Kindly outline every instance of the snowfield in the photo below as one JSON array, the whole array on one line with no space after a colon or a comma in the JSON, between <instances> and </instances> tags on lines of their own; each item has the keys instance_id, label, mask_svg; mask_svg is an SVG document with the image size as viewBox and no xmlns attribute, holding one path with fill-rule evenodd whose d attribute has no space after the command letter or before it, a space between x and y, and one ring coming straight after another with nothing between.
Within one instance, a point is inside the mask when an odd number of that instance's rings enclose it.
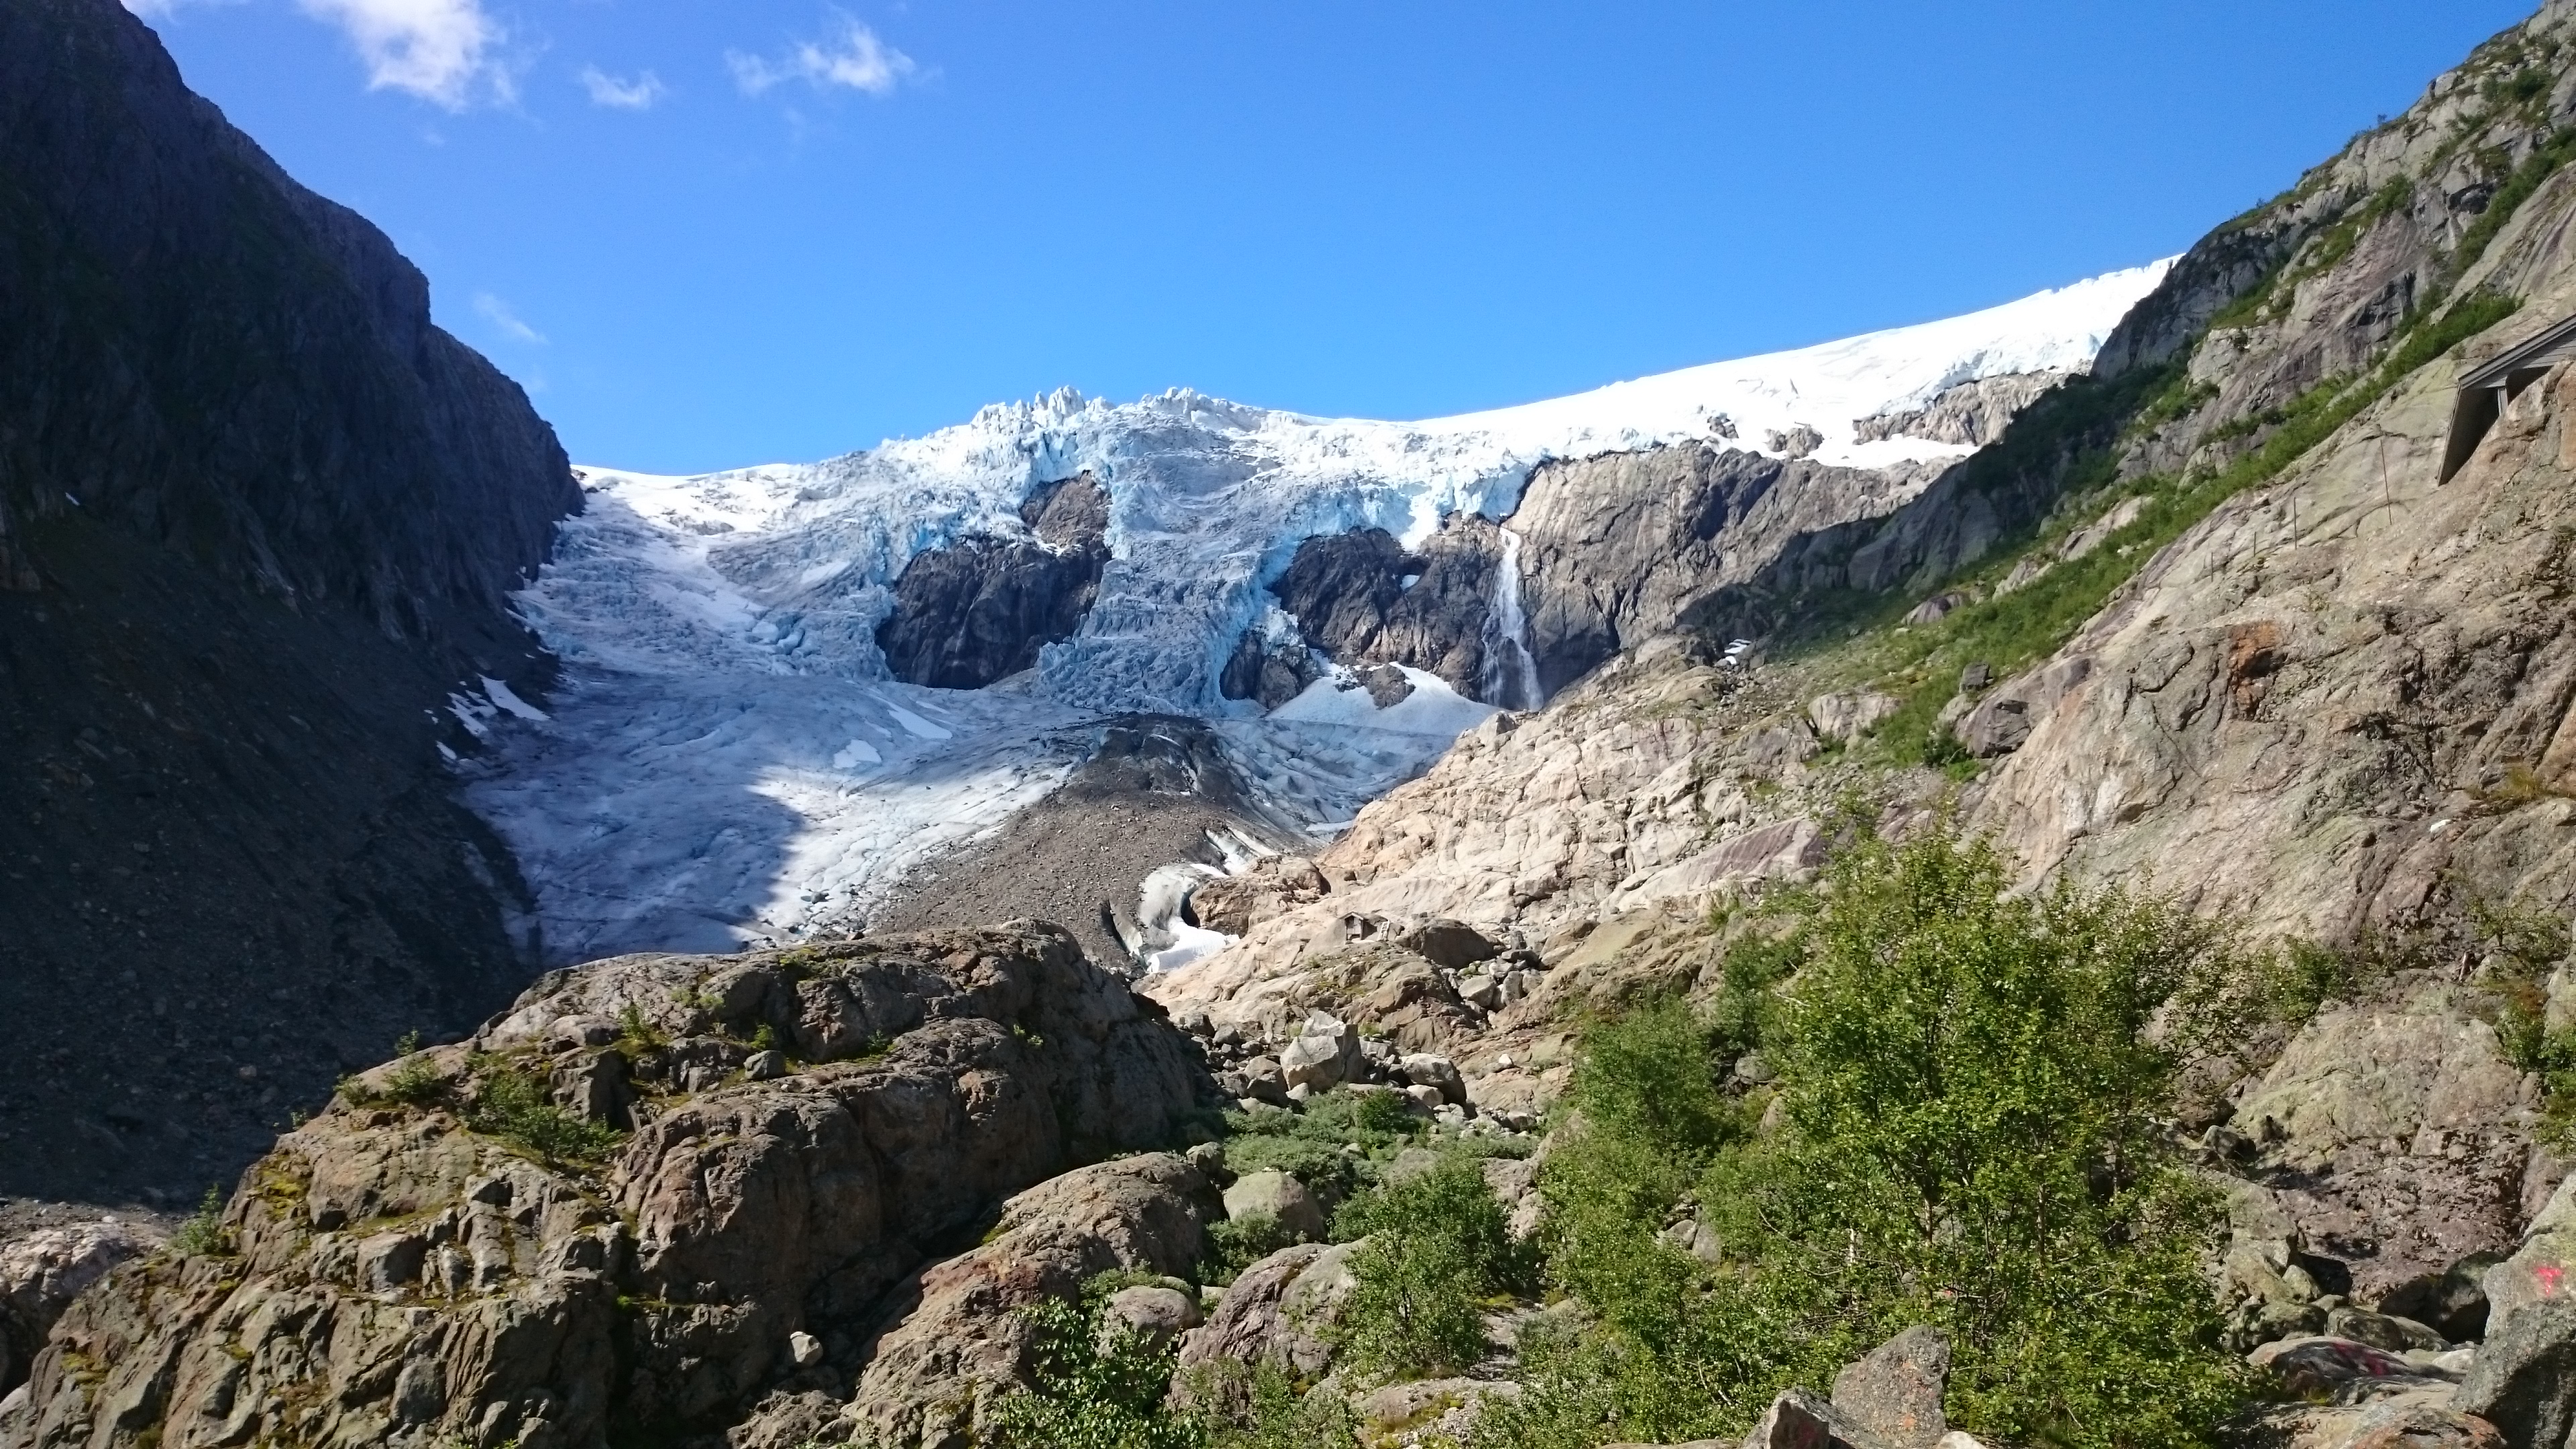
<instances>
[{"instance_id":1,"label":"snowfield","mask_svg":"<svg viewBox=\"0 0 2576 1449\"><path fill-rule=\"evenodd\" d=\"M541 712L488 681L461 688L453 709L488 749L459 763L472 803L511 844L535 894L549 958L570 961L635 949L721 950L863 916L905 869L990 829L1050 791L1088 752L1092 721L1135 710L1208 717L1277 818L1326 833L1493 711L1416 672L1414 696L1386 711L1328 679L1271 715L1218 696L1215 678L1239 634L1272 609L1266 585L1307 537L1378 526L1416 543L1452 511L1508 518L1533 467L1549 460L1708 438L1722 417L1745 449L1802 425L1821 433L1820 461L1862 467L1963 456L1969 448L1909 438L1857 443L1854 424L1983 377L2087 366L2113 325L2164 273L2158 262L1945 321L1671 373L1525 406L1413 423L1319 418L1240 405L1181 390L1117 406L1064 389L1036 401L987 406L965 424L822 462L673 477L585 467L586 515L565 522L556 556L518 603L563 663L563 682ZM1088 471L1110 493L1110 561L1085 624L1022 675L976 692L917 688L890 679L873 635L912 556L971 534L1026 537L1017 509L1035 486Z\"/></svg>"}]
</instances>

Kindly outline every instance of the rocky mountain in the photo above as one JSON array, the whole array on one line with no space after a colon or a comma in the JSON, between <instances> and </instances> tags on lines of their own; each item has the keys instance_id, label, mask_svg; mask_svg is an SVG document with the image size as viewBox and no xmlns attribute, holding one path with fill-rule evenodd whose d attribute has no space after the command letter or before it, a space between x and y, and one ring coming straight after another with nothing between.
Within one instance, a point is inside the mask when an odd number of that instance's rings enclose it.
<instances>
[{"instance_id":1,"label":"rocky mountain","mask_svg":"<svg viewBox=\"0 0 2576 1449\"><path fill-rule=\"evenodd\" d=\"M821 939L872 923L971 924L978 915L921 916L938 901L1035 904L989 843L1045 802L1056 820L1097 791L1073 788L1123 720L1162 718L1176 736L1208 734L1218 758L1192 817L1265 850L1293 849L1334 830L1497 708L1532 708L1620 650L1670 629L1712 591L1746 582L1815 530L1888 514L1959 468L2002 416L2083 367L2162 266L2113 274L1959 318L1664 375L1520 408L1410 424L1309 418L1179 392L1118 406L1063 392L836 460L678 478L585 468L591 508L520 602L568 672L544 719L493 719L494 756L472 763L470 797L517 854L557 960L628 950ZM1224 868L1243 852L1187 831L1142 869L1130 850L1045 867L1047 911L1090 922L1142 919L1145 876L1166 866ZM1114 810L1074 828L1125 838Z\"/></svg>"},{"instance_id":2,"label":"rocky mountain","mask_svg":"<svg viewBox=\"0 0 2576 1449\"><path fill-rule=\"evenodd\" d=\"M568 668L541 712L496 674L458 704L489 745L465 764L475 806L516 852L557 955L659 946L547 973L468 1037L358 1074L172 1248L53 1238L0 1286L30 1378L0 1413L5 1445L1048 1443L1047 1394L1090 1412L1263 1414L1265 1441L1431 1445L1547 1408L1550 1367L1625 1307L1514 1275L1569 1234L1594 1121L1563 1110L1591 1031L1646 1003L1683 999L1693 1042L1735 1041L1637 1110L1646 1118L1706 1087L1757 1141L1787 1132L1770 1045L1735 1043L1778 905L1859 841L1982 834L2023 891L2123 886L2216 924L2195 941L2263 1000L2142 1123L2226 1225L2186 1269L2245 1442L2322 1449L2559 1445L2576 1423L2567 1129L2576 1093L2567 544L2576 537L2576 364L2543 349L2481 434L2460 381L2576 314L2576 0L2555 0L2281 195L2122 289L1686 374L1516 413L1411 425L1320 422L1179 394L1120 409L1061 396L826 464L674 479L590 469L590 507L519 603ZM1755 1446L1968 1449L1997 1401L1920 1321L1726 1420ZM1677 1177L1641 1221L1634 1295L1728 1285L1761 1184ZM1399 1250L1434 1201L1494 1257L1438 1369L1389 1370L1371 1324L1439 1309ZM2070 1197L2118 1197L2122 1164L2085 1158ZM22 531L42 566L73 534L70 514ZM2132 1443L2098 1424L2056 1423L2067 1442Z\"/></svg>"},{"instance_id":3,"label":"rocky mountain","mask_svg":"<svg viewBox=\"0 0 2576 1449\"><path fill-rule=\"evenodd\" d=\"M379 1060L396 1035L465 1029L522 981L534 948L509 850L456 802L438 750L472 745L444 706L483 675L533 688L546 666L507 602L546 556L555 520L580 505L560 448L514 384L430 323L426 282L372 226L299 186L186 86L148 28L109 0L13 0L0 7L0 548L0 1009L25 1067L0 1088L0 1193L179 1204L232 1175L341 1072Z\"/></svg>"}]
</instances>

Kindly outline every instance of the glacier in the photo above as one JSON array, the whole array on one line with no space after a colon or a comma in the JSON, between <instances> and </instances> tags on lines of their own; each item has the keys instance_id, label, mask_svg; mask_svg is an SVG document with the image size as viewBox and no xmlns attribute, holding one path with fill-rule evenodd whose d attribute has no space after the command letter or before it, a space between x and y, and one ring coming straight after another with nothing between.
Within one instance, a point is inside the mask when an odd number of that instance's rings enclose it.
<instances>
[{"instance_id":1,"label":"glacier","mask_svg":"<svg viewBox=\"0 0 2576 1449\"><path fill-rule=\"evenodd\" d=\"M963 424L816 463L763 465L683 478L584 466L585 514L564 522L555 556L516 602L562 669L542 712L487 681L462 685L454 707L481 747L455 762L469 802L513 848L534 898L548 958L570 961L637 949L721 950L861 921L908 870L990 830L1047 794L1084 758L1099 720L1140 711L1206 718L1281 829L1324 837L1494 711L1413 670L1414 695L1386 710L1330 678L1271 714L1216 690L1223 659L1247 626L1280 627L1267 585L1307 537L1377 527L1416 545L1456 511L1507 520L1532 469L1546 461L1726 436L1748 451L1803 425L1821 435L1817 461L1865 468L1966 456L1970 447L1904 436L1861 442L1856 421L1925 404L1948 387L1996 375L2086 368L2113 326L2165 273L2160 261L1941 321L1628 381L1565 398L1416 423L1322 418L1234 403L1181 389L1119 405L1067 390L986 408ZM1109 560L1082 628L1040 651L1036 668L980 690L930 690L891 678L874 636L913 557L970 535L1028 538L1018 509L1034 487L1085 472L1109 492ZM1533 687L1515 678L1501 697L1534 705Z\"/></svg>"}]
</instances>

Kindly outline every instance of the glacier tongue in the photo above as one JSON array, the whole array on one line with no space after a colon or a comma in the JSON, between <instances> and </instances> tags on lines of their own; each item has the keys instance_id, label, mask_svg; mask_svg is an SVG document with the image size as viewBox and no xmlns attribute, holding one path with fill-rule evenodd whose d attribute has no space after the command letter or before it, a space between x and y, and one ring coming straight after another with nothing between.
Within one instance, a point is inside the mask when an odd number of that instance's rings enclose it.
<instances>
[{"instance_id":1,"label":"glacier tongue","mask_svg":"<svg viewBox=\"0 0 2576 1449\"><path fill-rule=\"evenodd\" d=\"M1271 601L1263 588L1308 536L1379 527L1416 544L1455 511L1508 518L1533 467L1548 460L1724 436L1732 447L1776 451L1802 427L1821 435L1817 461L1862 467L1963 456L1969 448L1903 436L1860 442L1855 424L1981 377L2085 367L2119 317L2163 275L2159 262L1965 316L1785 353L1708 365L1515 408L1414 423L1318 418L1240 405L1181 390L1117 406L1070 392L982 409L967 423L812 465L772 465L684 478L585 468L588 512L565 526L556 557L519 599L524 615L566 667L545 716L493 720L491 754L466 765L469 799L516 849L557 958L648 948L706 949L864 915L905 869L993 827L1052 789L1090 747L1091 723L1112 712L1144 711L1209 716L1276 817L1326 826L1429 762L1457 732L1492 712L1409 670L1423 704L1381 718L1326 680L1268 719L1215 689L1227 652ZM1040 651L1036 670L977 692L922 689L890 679L874 635L911 558L968 536L1029 537L1018 508L1036 485L1087 472L1110 493L1109 563L1079 632Z\"/></svg>"}]
</instances>

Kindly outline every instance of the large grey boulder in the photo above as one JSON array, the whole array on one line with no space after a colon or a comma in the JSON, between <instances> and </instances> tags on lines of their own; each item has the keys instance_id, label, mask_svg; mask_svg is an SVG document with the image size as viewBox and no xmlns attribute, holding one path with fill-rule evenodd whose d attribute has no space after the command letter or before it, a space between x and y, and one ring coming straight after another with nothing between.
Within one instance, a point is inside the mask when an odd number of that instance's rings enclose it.
<instances>
[{"instance_id":1,"label":"large grey boulder","mask_svg":"<svg viewBox=\"0 0 2576 1449\"><path fill-rule=\"evenodd\" d=\"M1501 948L1474 928L1460 921L1443 917L1434 917L1418 923L1398 934L1396 943L1447 969L1460 970L1501 955Z\"/></svg>"},{"instance_id":2,"label":"large grey boulder","mask_svg":"<svg viewBox=\"0 0 2576 1449\"><path fill-rule=\"evenodd\" d=\"M1101 1328L1104 1340L1124 1334L1158 1350L1205 1320L1196 1296L1179 1288L1156 1284L1129 1286L1110 1295L1103 1305Z\"/></svg>"},{"instance_id":3,"label":"large grey boulder","mask_svg":"<svg viewBox=\"0 0 2576 1449\"><path fill-rule=\"evenodd\" d=\"M1303 1240L1317 1240L1325 1235L1325 1222L1321 1206L1308 1188L1291 1174L1273 1169L1244 1175L1224 1191L1225 1210L1230 1219L1268 1217Z\"/></svg>"},{"instance_id":4,"label":"large grey boulder","mask_svg":"<svg viewBox=\"0 0 2576 1449\"><path fill-rule=\"evenodd\" d=\"M1900 1449L1929 1449L1949 1431L1942 1403L1953 1356L1948 1335L1939 1329L1919 1325L1905 1330L1840 1372L1833 1386L1832 1405L1861 1429Z\"/></svg>"},{"instance_id":5,"label":"large grey boulder","mask_svg":"<svg viewBox=\"0 0 2576 1449\"><path fill-rule=\"evenodd\" d=\"M25 1373L51 1328L73 1299L123 1261L149 1251L157 1241L118 1219L111 1218L42 1229L0 1244L0 1387L13 1386Z\"/></svg>"},{"instance_id":6,"label":"large grey boulder","mask_svg":"<svg viewBox=\"0 0 2576 1449\"><path fill-rule=\"evenodd\" d=\"M1462 1075L1453 1060L1446 1056L1429 1053L1415 1053L1402 1056L1397 1065L1407 1080L1417 1086L1426 1086L1437 1090L1443 1099L1452 1104L1463 1105L1468 1099Z\"/></svg>"},{"instance_id":7,"label":"large grey boulder","mask_svg":"<svg viewBox=\"0 0 2576 1449\"><path fill-rule=\"evenodd\" d=\"M1315 1092L1362 1079L1363 1055L1358 1031L1340 1019L1319 1011L1309 1015L1298 1036L1282 1051L1279 1059L1284 1079L1291 1089L1302 1085Z\"/></svg>"},{"instance_id":8,"label":"large grey boulder","mask_svg":"<svg viewBox=\"0 0 2576 1449\"><path fill-rule=\"evenodd\" d=\"M1167 1154L1146 1154L1089 1166L1050 1180L1010 1200L994 1233L983 1245L920 1271L897 1296L899 1315L866 1345L866 1363L846 1413L862 1434L887 1443L949 1444L969 1442L983 1404L1020 1382L1035 1336L1022 1311L1048 1297L1067 1298L1098 1273L1126 1269L1173 1275L1192 1270L1202 1253L1202 1178L1183 1159ZM1131 1328L1177 1332L1195 1305L1174 1305L1148 1288L1125 1300Z\"/></svg>"},{"instance_id":9,"label":"large grey boulder","mask_svg":"<svg viewBox=\"0 0 2576 1449\"><path fill-rule=\"evenodd\" d=\"M1349 1260L1367 1240L1347 1245L1300 1244L1278 1251L1246 1268L1226 1291L1204 1325L1184 1337L1174 1378L1184 1400L1206 1397L1233 1404L1243 1390L1239 1369L1264 1364L1308 1381L1328 1373L1333 1362L1332 1330L1357 1282Z\"/></svg>"},{"instance_id":10,"label":"large grey boulder","mask_svg":"<svg viewBox=\"0 0 2576 1449\"><path fill-rule=\"evenodd\" d=\"M2519 1305L2497 1316L2453 1402L2455 1408L2493 1423L2511 1445L2563 1445L2576 1425L2576 1303L2554 1298Z\"/></svg>"},{"instance_id":11,"label":"large grey boulder","mask_svg":"<svg viewBox=\"0 0 2576 1449\"><path fill-rule=\"evenodd\" d=\"M1839 1409L1803 1390L1792 1389L1779 1394L1741 1443L1741 1449L1886 1449L1874 1436Z\"/></svg>"}]
</instances>

